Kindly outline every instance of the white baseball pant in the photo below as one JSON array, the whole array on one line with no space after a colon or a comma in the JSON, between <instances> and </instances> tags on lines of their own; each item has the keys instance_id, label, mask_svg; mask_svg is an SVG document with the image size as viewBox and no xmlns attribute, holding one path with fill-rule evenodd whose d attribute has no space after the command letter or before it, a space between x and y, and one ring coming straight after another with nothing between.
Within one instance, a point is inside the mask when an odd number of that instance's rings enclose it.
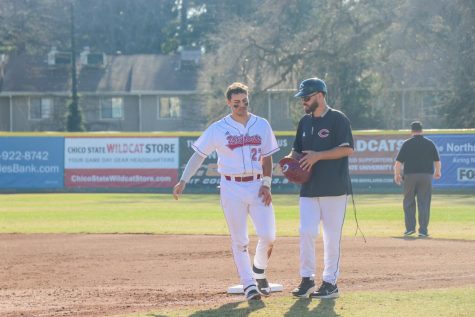
<instances>
[{"instance_id":1,"label":"white baseball pant","mask_svg":"<svg viewBox=\"0 0 475 317\"><path fill-rule=\"evenodd\" d=\"M226 181L223 176L220 183L221 203L230 234L234 261L241 281L244 287L255 283L252 267L248 250L249 239L248 235L247 216L250 215L252 221L258 238L254 260L254 265L259 269L266 269L275 238L275 220L274 211L272 205L265 206L258 194L261 183L260 179L248 182L244 182Z\"/></svg>"},{"instance_id":2,"label":"white baseball pant","mask_svg":"<svg viewBox=\"0 0 475 317\"><path fill-rule=\"evenodd\" d=\"M315 242L318 235L321 223L323 231L324 256L323 280L330 283L335 284L339 275L340 247L342 229L344 221L347 201L347 195L339 196L315 197L300 197L300 273L301 277L314 277L316 269L316 259Z\"/></svg>"}]
</instances>

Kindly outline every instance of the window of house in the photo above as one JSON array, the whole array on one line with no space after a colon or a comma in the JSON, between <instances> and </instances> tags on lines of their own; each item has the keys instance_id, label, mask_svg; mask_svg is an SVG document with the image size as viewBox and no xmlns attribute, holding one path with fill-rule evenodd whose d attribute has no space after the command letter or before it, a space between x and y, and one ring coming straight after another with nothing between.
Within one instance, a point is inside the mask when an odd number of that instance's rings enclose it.
<instances>
[{"instance_id":1,"label":"window of house","mask_svg":"<svg viewBox=\"0 0 475 317\"><path fill-rule=\"evenodd\" d=\"M177 97L161 97L159 98L158 109L158 115L159 119L164 118L176 118L181 117L181 106L180 99Z\"/></svg>"},{"instance_id":2,"label":"window of house","mask_svg":"<svg viewBox=\"0 0 475 317\"><path fill-rule=\"evenodd\" d=\"M123 117L123 98L121 97L115 97L111 98L102 98L101 101L101 119L122 119Z\"/></svg>"},{"instance_id":3,"label":"window of house","mask_svg":"<svg viewBox=\"0 0 475 317\"><path fill-rule=\"evenodd\" d=\"M30 112L29 110L30 119L37 120L50 118L52 116L53 100L50 98L30 98Z\"/></svg>"}]
</instances>

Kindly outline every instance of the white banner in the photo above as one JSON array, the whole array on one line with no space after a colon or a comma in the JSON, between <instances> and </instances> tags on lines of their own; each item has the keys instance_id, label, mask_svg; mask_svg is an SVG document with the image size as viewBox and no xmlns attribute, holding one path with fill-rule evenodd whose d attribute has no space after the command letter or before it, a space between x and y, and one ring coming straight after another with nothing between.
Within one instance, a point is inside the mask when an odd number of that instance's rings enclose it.
<instances>
[{"instance_id":1,"label":"white banner","mask_svg":"<svg viewBox=\"0 0 475 317\"><path fill-rule=\"evenodd\" d=\"M65 138L65 169L115 169L119 168L128 169L177 169L179 165L179 142L177 137L169 138L150 137L140 138L118 138L114 137L104 138L89 137L83 138Z\"/></svg>"}]
</instances>

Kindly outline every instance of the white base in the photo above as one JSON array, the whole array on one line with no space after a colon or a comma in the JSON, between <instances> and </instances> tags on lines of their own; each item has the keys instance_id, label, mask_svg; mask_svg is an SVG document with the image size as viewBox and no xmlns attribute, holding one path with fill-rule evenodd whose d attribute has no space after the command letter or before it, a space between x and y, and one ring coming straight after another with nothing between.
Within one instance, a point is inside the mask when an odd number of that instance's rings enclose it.
<instances>
[{"instance_id":1,"label":"white base","mask_svg":"<svg viewBox=\"0 0 475 317\"><path fill-rule=\"evenodd\" d=\"M227 293L230 294L244 294L243 285L238 285L235 285L228 288ZM271 292L278 292L283 290L283 284L269 283L270 289L271 287Z\"/></svg>"}]
</instances>

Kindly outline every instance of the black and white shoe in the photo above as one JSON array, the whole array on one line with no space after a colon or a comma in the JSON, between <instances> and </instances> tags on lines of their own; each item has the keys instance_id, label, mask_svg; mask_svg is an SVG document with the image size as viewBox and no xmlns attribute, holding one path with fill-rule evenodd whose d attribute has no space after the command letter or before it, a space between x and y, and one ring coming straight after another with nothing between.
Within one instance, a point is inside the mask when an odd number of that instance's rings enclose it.
<instances>
[{"instance_id":1,"label":"black and white shoe","mask_svg":"<svg viewBox=\"0 0 475 317\"><path fill-rule=\"evenodd\" d=\"M259 300L261 299L261 295L258 291L256 285L250 284L252 285L247 286L244 290L246 300L250 301L251 300Z\"/></svg>"},{"instance_id":2,"label":"black and white shoe","mask_svg":"<svg viewBox=\"0 0 475 317\"><path fill-rule=\"evenodd\" d=\"M292 295L296 297L303 298L309 298L310 294L315 291L315 283L313 279L309 277L303 277L301 282L299 286L292 291Z\"/></svg>"},{"instance_id":3,"label":"black and white shoe","mask_svg":"<svg viewBox=\"0 0 475 317\"><path fill-rule=\"evenodd\" d=\"M418 235L418 237L423 238L429 237L429 234L427 233L420 232Z\"/></svg>"},{"instance_id":4,"label":"black and white shoe","mask_svg":"<svg viewBox=\"0 0 475 317\"><path fill-rule=\"evenodd\" d=\"M266 278L262 278L264 279L256 279L258 292L262 295L266 297L267 297L271 295L271 289L269 284Z\"/></svg>"},{"instance_id":5,"label":"black and white shoe","mask_svg":"<svg viewBox=\"0 0 475 317\"><path fill-rule=\"evenodd\" d=\"M323 299L334 298L338 298L339 294L338 289L336 284L332 284L324 281L323 282L319 289L311 294L309 298L318 298Z\"/></svg>"},{"instance_id":6,"label":"black and white shoe","mask_svg":"<svg viewBox=\"0 0 475 317\"><path fill-rule=\"evenodd\" d=\"M271 289L268 282L266 278L265 271L264 269L258 269L254 264L253 266L253 270L254 278L256 279L258 292L265 297L270 296L271 292Z\"/></svg>"},{"instance_id":7,"label":"black and white shoe","mask_svg":"<svg viewBox=\"0 0 475 317\"><path fill-rule=\"evenodd\" d=\"M404 236L409 236L415 233L415 230L407 230L404 232Z\"/></svg>"}]
</instances>

